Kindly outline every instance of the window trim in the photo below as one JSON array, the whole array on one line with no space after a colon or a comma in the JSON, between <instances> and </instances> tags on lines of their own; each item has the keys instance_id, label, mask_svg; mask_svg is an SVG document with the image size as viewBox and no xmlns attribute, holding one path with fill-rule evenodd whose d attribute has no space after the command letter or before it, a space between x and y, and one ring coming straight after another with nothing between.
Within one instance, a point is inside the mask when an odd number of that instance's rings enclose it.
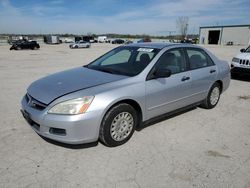
<instances>
[{"instance_id":1,"label":"window trim","mask_svg":"<svg viewBox=\"0 0 250 188\"><path fill-rule=\"evenodd\" d=\"M189 70L190 71L200 69L209 67L214 66L215 66L215 64L211 57L209 56L205 50L199 48L191 47L184 47L185 54L187 63L188 63L188 66L187 66ZM201 53L204 52L205 57L210 60L212 64L211 65L203 66L205 67L200 67L193 69L191 69L191 67L190 58L189 58L187 50L191 49L189 50L195 50L201 52Z\"/></svg>"},{"instance_id":2,"label":"window trim","mask_svg":"<svg viewBox=\"0 0 250 188\"><path fill-rule=\"evenodd\" d=\"M189 68L189 64L187 60L185 49L184 47L176 47L174 48L169 49L165 51L164 51L160 57L158 59L154 65L151 69L146 77L146 81L151 80L153 79L152 75L155 70L155 68L157 65L161 57L166 53L173 50L180 50L184 53L182 53L184 57L184 60L186 65L186 69L187 70L176 73L170 74L173 75L185 72L190 71Z\"/></svg>"}]
</instances>

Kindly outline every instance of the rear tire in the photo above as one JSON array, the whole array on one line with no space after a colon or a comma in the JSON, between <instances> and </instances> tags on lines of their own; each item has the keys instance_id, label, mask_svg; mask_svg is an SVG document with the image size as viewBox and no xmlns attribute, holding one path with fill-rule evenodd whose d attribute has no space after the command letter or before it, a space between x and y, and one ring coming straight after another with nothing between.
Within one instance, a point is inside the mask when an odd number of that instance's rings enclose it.
<instances>
[{"instance_id":1,"label":"rear tire","mask_svg":"<svg viewBox=\"0 0 250 188\"><path fill-rule=\"evenodd\" d=\"M210 89L206 98L202 104L201 105L203 108L210 109L214 108L217 104L220 98L221 90L220 84L216 82L215 82Z\"/></svg>"},{"instance_id":2,"label":"rear tire","mask_svg":"<svg viewBox=\"0 0 250 188\"><path fill-rule=\"evenodd\" d=\"M124 103L122 103L115 106L108 111L104 117L102 121L100 129L99 138L103 144L109 147L113 147L121 145L125 143L130 139L134 132L136 126L138 122L138 119L137 114L134 108L128 104Z\"/></svg>"}]
</instances>

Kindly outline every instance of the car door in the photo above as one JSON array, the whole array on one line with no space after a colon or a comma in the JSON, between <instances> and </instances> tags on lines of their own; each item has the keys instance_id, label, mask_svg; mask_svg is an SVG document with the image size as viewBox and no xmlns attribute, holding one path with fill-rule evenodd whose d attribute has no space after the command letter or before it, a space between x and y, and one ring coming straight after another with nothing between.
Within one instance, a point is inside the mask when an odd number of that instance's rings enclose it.
<instances>
[{"instance_id":1,"label":"car door","mask_svg":"<svg viewBox=\"0 0 250 188\"><path fill-rule=\"evenodd\" d=\"M191 82L191 74L188 70L187 63L186 64L185 54L182 48L174 48L176 49L171 49L165 52L159 59L149 74L150 75L154 69L160 68L164 69L165 68L171 70L172 73L170 77L164 78L151 79L147 80L145 85L146 91L146 105L147 119L172 111L190 104L188 97L192 94L190 90Z\"/></svg>"},{"instance_id":2,"label":"car door","mask_svg":"<svg viewBox=\"0 0 250 188\"><path fill-rule=\"evenodd\" d=\"M82 48L86 47L86 42L82 41L80 43L80 47Z\"/></svg>"},{"instance_id":3,"label":"car door","mask_svg":"<svg viewBox=\"0 0 250 188\"><path fill-rule=\"evenodd\" d=\"M216 66L212 60L209 56L204 50L197 48L185 48L186 52L192 79L191 89L193 94L193 102L197 102L203 100L204 100L211 85L215 82L217 74L218 71Z\"/></svg>"}]
</instances>

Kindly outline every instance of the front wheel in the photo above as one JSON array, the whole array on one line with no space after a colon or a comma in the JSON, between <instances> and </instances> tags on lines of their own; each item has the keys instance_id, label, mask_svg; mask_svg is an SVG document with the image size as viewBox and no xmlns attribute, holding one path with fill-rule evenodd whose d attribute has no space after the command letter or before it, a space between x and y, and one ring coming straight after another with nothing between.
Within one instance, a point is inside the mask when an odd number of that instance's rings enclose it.
<instances>
[{"instance_id":1,"label":"front wheel","mask_svg":"<svg viewBox=\"0 0 250 188\"><path fill-rule=\"evenodd\" d=\"M125 143L130 139L134 132L136 126L138 122L137 114L134 108L130 105L125 103L122 103L117 105L110 109L104 117L100 128L100 132L99 137L100 139L106 146L113 147L121 145Z\"/></svg>"},{"instance_id":2,"label":"front wheel","mask_svg":"<svg viewBox=\"0 0 250 188\"><path fill-rule=\"evenodd\" d=\"M215 107L217 104L220 98L221 90L220 84L216 82L217 83L214 83L209 91L207 96L202 105L201 106L207 109L211 109Z\"/></svg>"}]
</instances>

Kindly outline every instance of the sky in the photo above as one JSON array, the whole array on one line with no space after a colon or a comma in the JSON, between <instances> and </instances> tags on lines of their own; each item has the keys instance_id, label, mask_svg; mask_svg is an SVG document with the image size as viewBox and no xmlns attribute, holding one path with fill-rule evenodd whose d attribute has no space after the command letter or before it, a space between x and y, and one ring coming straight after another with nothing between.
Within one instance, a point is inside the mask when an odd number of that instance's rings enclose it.
<instances>
[{"instance_id":1,"label":"sky","mask_svg":"<svg viewBox=\"0 0 250 188\"><path fill-rule=\"evenodd\" d=\"M176 19L181 16L189 16L188 33L199 33L199 26L222 25L227 25L250 24L250 4L249 0L238 0L234 1L230 0L0 0L0 33L40 34L54 33L62 33L83 34L92 33L96 34L109 33L132 34L166 35L179 33L176 23Z\"/></svg>"}]
</instances>

